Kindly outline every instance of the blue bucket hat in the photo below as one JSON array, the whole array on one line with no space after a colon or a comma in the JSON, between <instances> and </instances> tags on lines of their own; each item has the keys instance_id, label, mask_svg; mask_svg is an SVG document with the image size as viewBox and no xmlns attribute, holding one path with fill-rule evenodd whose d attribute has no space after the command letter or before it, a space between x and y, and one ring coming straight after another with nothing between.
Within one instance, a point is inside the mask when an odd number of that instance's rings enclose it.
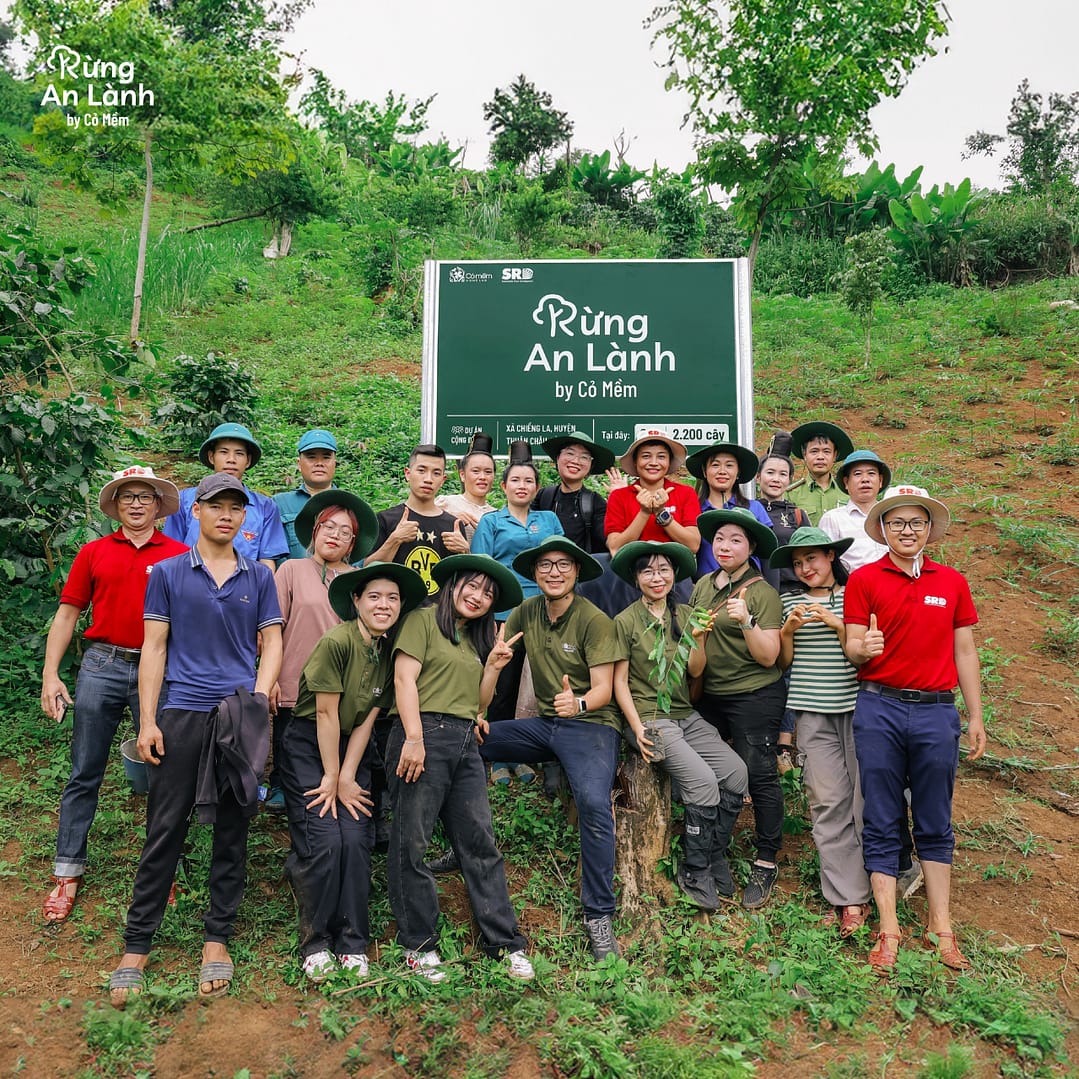
<instances>
[{"instance_id":1,"label":"blue bucket hat","mask_svg":"<svg viewBox=\"0 0 1079 1079\"><path fill-rule=\"evenodd\" d=\"M872 464L879 470L882 478L881 489L887 489L891 483L891 471L887 464L873 451L865 449L859 449L850 453L837 471L837 481L842 488L846 490L849 471L858 464Z\"/></svg>"},{"instance_id":2,"label":"blue bucket hat","mask_svg":"<svg viewBox=\"0 0 1079 1079\"><path fill-rule=\"evenodd\" d=\"M254 467L258 462L262 453L261 448L248 428L242 424L231 422L219 424L201 445L198 456L199 461L208 468L212 467L209 455L210 451L219 440L229 439L243 442L248 446L250 458L249 467Z\"/></svg>"},{"instance_id":3,"label":"blue bucket hat","mask_svg":"<svg viewBox=\"0 0 1079 1079\"><path fill-rule=\"evenodd\" d=\"M305 432L300 438L298 444L298 453L303 453L310 450L321 449L336 453L338 449L337 441L332 433L324 429L312 429Z\"/></svg>"}]
</instances>

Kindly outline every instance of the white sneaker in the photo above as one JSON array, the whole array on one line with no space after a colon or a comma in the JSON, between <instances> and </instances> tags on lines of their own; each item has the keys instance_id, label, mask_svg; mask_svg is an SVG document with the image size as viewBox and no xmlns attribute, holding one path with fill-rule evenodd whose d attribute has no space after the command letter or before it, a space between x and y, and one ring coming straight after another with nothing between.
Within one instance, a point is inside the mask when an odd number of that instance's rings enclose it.
<instances>
[{"instance_id":1,"label":"white sneaker","mask_svg":"<svg viewBox=\"0 0 1079 1079\"><path fill-rule=\"evenodd\" d=\"M369 970L369 963L368 958L365 954L359 953L353 954L342 954L337 957L341 967L345 970L351 972L360 977L367 977Z\"/></svg>"},{"instance_id":2,"label":"white sneaker","mask_svg":"<svg viewBox=\"0 0 1079 1079\"><path fill-rule=\"evenodd\" d=\"M446 978L446 971L441 968L441 959L437 952L433 950L423 952L405 949L405 961L411 971L420 975L434 984L442 981Z\"/></svg>"},{"instance_id":3,"label":"white sneaker","mask_svg":"<svg viewBox=\"0 0 1079 1079\"><path fill-rule=\"evenodd\" d=\"M524 951L518 950L508 954L506 958L508 966L508 974L512 978L524 981L531 981L535 976L535 971Z\"/></svg>"},{"instance_id":4,"label":"white sneaker","mask_svg":"<svg viewBox=\"0 0 1079 1079\"><path fill-rule=\"evenodd\" d=\"M333 955L329 951L323 950L306 956L303 960L302 967L304 975L311 981L317 984L323 982L333 974L336 969L336 963Z\"/></svg>"}]
</instances>

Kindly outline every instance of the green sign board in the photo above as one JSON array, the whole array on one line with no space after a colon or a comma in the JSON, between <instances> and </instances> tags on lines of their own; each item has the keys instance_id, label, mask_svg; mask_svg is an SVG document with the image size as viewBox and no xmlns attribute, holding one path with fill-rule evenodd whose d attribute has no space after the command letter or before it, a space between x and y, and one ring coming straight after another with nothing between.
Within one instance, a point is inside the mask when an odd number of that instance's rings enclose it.
<instances>
[{"instance_id":1,"label":"green sign board","mask_svg":"<svg viewBox=\"0 0 1079 1079\"><path fill-rule=\"evenodd\" d=\"M476 429L493 435L496 453L505 453L511 441L526 440L536 446L545 439L576 430L618 452L646 432L661 432L693 448L724 440L752 444L752 378L748 263L741 260L542 260L506 262L430 261L426 264L422 426L424 441L439 443L452 457L463 452Z\"/></svg>"}]
</instances>

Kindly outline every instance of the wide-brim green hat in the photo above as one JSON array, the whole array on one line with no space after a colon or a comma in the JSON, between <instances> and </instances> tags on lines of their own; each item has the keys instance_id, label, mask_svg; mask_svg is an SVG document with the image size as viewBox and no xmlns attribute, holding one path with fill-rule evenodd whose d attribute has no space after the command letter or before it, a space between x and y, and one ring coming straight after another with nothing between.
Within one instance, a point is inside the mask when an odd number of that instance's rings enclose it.
<instances>
[{"instance_id":1,"label":"wide-brim green hat","mask_svg":"<svg viewBox=\"0 0 1079 1079\"><path fill-rule=\"evenodd\" d=\"M759 459L753 451L735 443L724 442L714 444L693 454L687 458L686 467L690 474L701 480L705 480L705 468L712 457L722 452L735 457L738 464L737 484L747 483L755 478L759 465Z\"/></svg>"},{"instance_id":2,"label":"wide-brim green hat","mask_svg":"<svg viewBox=\"0 0 1079 1079\"><path fill-rule=\"evenodd\" d=\"M890 487L892 474L888 465L873 451L865 449L851 451L837 470L836 477L838 483L846 492L849 470L860 464L870 464L875 466L882 476L881 490Z\"/></svg>"},{"instance_id":3,"label":"wide-brim green hat","mask_svg":"<svg viewBox=\"0 0 1079 1079\"><path fill-rule=\"evenodd\" d=\"M793 553L799 549L818 549L833 550L838 557L854 543L854 537L834 539L818 527L802 526L795 530L786 544L777 548L769 557L770 568L792 568Z\"/></svg>"},{"instance_id":4,"label":"wide-brim green hat","mask_svg":"<svg viewBox=\"0 0 1079 1079\"><path fill-rule=\"evenodd\" d=\"M476 572L484 574L494 581L498 589L497 609L502 611L519 606L523 599L523 594L520 583L511 570L488 554L452 554L437 563L431 570L431 577L442 587L446 587L456 575L466 572Z\"/></svg>"},{"instance_id":5,"label":"wide-brim green hat","mask_svg":"<svg viewBox=\"0 0 1079 1079\"><path fill-rule=\"evenodd\" d=\"M582 582L595 580L602 576L603 570L598 561L565 536L556 535L547 537L537 546L522 552L516 556L512 563L513 569L523 577L535 579L535 564L541 556L564 552L578 564L578 581Z\"/></svg>"},{"instance_id":6,"label":"wide-brim green hat","mask_svg":"<svg viewBox=\"0 0 1079 1079\"><path fill-rule=\"evenodd\" d=\"M615 464L615 457L613 451L591 440L585 435L577 431L573 431L568 434L560 435L542 442L542 447L552 461L556 461L558 455L569 445L578 444L587 449L592 456L592 463L589 471L589 475L598 475L605 472Z\"/></svg>"},{"instance_id":7,"label":"wide-brim green hat","mask_svg":"<svg viewBox=\"0 0 1079 1079\"><path fill-rule=\"evenodd\" d=\"M715 534L722 525L735 524L743 528L753 540L755 548L754 553L768 558L776 549L778 545L777 537L770 527L757 520L749 510L739 507L728 509L706 511L699 516L696 523L704 541L709 543L713 542Z\"/></svg>"},{"instance_id":8,"label":"wide-brim green hat","mask_svg":"<svg viewBox=\"0 0 1079 1079\"><path fill-rule=\"evenodd\" d=\"M791 453L795 457L803 460L806 443L813 438L822 437L829 439L835 447L837 460L844 460L854 449L851 439L839 426L825 421L811 421L800 425L791 432Z\"/></svg>"},{"instance_id":9,"label":"wide-brim green hat","mask_svg":"<svg viewBox=\"0 0 1079 1079\"><path fill-rule=\"evenodd\" d=\"M248 446L250 459L249 467L253 467L258 463L262 453L261 448L248 428L242 424L229 422L218 425L201 445L198 456L199 461L208 468L212 467L209 454L212 447L218 440L229 439L243 442Z\"/></svg>"},{"instance_id":10,"label":"wide-brim green hat","mask_svg":"<svg viewBox=\"0 0 1079 1079\"><path fill-rule=\"evenodd\" d=\"M427 588L419 574L405 565L397 563L372 562L359 569L350 570L337 576L329 583L328 596L331 607L342 621L349 621L357 616L352 597L361 591L370 580L387 579L398 585L401 596L401 616L415 608L427 598Z\"/></svg>"},{"instance_id":11,"label":"wide-brim green hat","mask_svg":"<svg viewBox=\"0 0 1079 1079\"><path fill-rule=\"evenodd\" d=\"M666 557L674 568L676 582L692 577L696 570L696 557L690 549L679 542L642 541L638 540L627 543L620 548L611 559L611 569L621 579L632 586L637 586L634 567L639 558L659 555Z\"/></svg>"},{"instance_id":12,"label":"wide-brim green hat","mask_svg":"<svg viewBox=\"0 0 1079 1079\"><path fill-rule=\"evenodd\" d=\"M311 543L316 520L320 513L328 507L336 506L352 512L357 520L358 528L350 557L352 561L359 561L374 549L378 533L378 522L374 511L364 500L349 492L336 488L331 488L312 495L305 503L295 520L294 525L297 538L303 547L307 548Z\"/></svg>"}]
</instances>

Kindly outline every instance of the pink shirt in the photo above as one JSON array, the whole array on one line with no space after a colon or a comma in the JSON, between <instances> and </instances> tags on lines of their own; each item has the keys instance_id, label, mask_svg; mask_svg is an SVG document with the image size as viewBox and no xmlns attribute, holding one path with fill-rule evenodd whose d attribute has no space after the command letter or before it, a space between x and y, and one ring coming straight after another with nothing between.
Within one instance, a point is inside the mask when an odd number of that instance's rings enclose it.
<instances>
[{"instance_id":1,"label":"pink shirt","mask_svg":"<svg viewBox=\"0 0 1079 1079\"><path fill-rule=\"evenodd\" d=\"M300 676L304 666L315 646L326 632L341 622L329 603L327 588L333 576L328 572L324 583L322 579L323 568L311 557L300 559L289 559L280 566L275 575L275 583L284 624L283 635L283 657L279 681L281 706L290 708L296 705Z\"/></svg>"}]
</instances>

